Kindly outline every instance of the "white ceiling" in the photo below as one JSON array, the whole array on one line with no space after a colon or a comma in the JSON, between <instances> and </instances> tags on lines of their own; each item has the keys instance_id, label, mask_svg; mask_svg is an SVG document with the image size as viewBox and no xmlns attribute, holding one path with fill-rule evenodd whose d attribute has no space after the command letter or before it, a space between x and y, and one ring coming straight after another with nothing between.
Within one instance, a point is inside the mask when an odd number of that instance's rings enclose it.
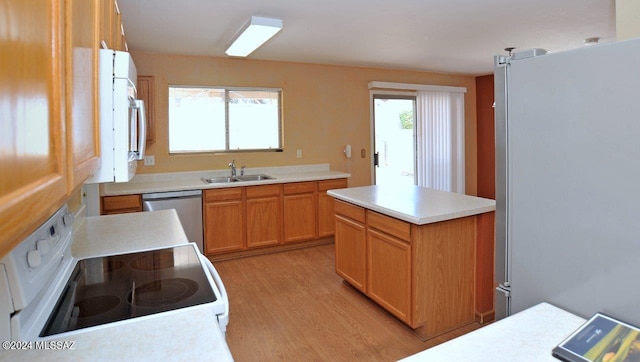
<instances>
[{"instance_id":1,"label":"white ceiling","mask_svg":"<svg viewBox=\"0 0 640 362\"><path fill-rule=\"evenodd\" d=\"M583 46L583 39L590 37L600 37L600 42L615 41L615 0L178 0L118 0L129 48L142 51L223 57L226 47L245 22L253 15L283 19L284 26L282 31L247 58L255 59L392 68L478 75L493 73L493 55L507 53L502 49L509 47L524 49L537 47L553 51L559 51Z\"/></svg>"}]
</instances>

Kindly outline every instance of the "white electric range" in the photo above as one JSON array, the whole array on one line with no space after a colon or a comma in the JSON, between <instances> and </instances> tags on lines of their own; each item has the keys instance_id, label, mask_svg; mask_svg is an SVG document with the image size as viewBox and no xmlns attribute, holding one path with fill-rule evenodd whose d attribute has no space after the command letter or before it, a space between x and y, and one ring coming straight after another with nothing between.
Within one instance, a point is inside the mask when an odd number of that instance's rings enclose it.
<instances>
[{"instance_id":1,"label":"white electric range","mask_svg":"<svg viewBox=\"0 0 640 362\"><path fill-rule=\"evenodd\" d=\"M153 318L166 317L181 312L180 319L190 315L185 312L198 310L200 321L203 316L210 316L210 321L203 320L196 328L209 325L222 331L222 343L226 349L224 334L228 320L228 299L220 277L211 263L199 253L194 243L166 246L167 240L162 241L163 246L134 252L100 254L100 247L94 249L93 254L75 258L70 254L73 240L73 219L65 206L0 261L0 331L0 339L4 341L45 341L51 339L81 340L83 336L99 329L118 331L133 330L133 323ZM112 234L121 236L129 233L113 229ZM113 218L107 220L125 220Z\"/></svg>"}]
</instances>

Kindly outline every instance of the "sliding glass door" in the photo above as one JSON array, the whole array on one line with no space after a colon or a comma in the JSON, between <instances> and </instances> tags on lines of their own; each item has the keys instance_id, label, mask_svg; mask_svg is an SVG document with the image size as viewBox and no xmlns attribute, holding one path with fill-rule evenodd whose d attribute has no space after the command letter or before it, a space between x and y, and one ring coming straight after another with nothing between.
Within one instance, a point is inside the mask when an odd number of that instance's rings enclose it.
<instances>
[{"instance_id":1,"label":"sliding glass door","mask_svg":"<svg viewBox=\"0 0 640 362\"><path fill-rule=\"evenodd\" d=\"M374 94L373 98L374 148L374 185L390 185L399 186L416 184L416 162L415 158L416 152L415 134L416 116L416 96Z\"/></svg>"}]
</instances>

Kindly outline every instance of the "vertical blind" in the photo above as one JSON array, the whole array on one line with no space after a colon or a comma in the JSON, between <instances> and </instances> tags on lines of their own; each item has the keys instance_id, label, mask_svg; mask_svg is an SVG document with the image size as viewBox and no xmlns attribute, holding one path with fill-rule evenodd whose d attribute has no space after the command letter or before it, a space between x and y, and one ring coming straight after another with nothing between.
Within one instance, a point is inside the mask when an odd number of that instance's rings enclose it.
<instances>
[{"instance_id":1,"label":"vertical blind","mask_svg":"<svg viewBox=\"0 0 640 362\"><path fill-rule=\"evenodd\" d=\"M458 92L436 91L417 91L416 109L417 109L416 125L417 171L417 185L453 192L464 193L465 185L464 132L464 93Z\"/></svg>"}]
</instances>

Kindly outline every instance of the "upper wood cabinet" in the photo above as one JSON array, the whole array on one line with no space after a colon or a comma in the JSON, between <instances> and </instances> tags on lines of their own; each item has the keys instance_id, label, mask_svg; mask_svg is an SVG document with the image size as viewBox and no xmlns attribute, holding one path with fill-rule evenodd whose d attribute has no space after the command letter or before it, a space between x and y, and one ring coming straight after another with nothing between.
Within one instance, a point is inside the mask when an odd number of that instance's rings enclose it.
<instances>
[{"instance_id":1,"label":"upper wood cabinet","mask_svg":"<svg viewBox=\"0 0 640 362\"><path fill-rule=\"evenodd\" d=\"M146 128L147 132L146 143L155 143L155 115L154 92L155 83L153 76L138 76L137 81L137 85L138 99L143 100L144 102L146 114Z\"/></svg>"},{"instance_id":2,"label":"upper wood cabinet","mask_svg":"<svg viewBox=\"0 0 640 362\"><path fill-rule=\"evenodd\" d=\"M66 139L70 152L68 152L69 164L74 166L70 169L68 181L70 191L82 184L99 167L99 146L98 135L99 131L98 78L99 20L100 12L99 0L67 0L66 4L65 39L65 88L66 110Z\"/></svg>"},{"instance_id":3,"label":"upper wood cabinet","mask_svg":"<svg viewBox=\"0 0 640 362\"><path fill-rule=\"evenodd\" d=\"M64 25L64 4L60 1L51 0L44 5L40 0L14 0L3 2L3 21L5 25L0 27L0 41L2 48L0 55L0 71L2 82L0 89L0 114L1 120L0 143L2 147L0 154L0 240L0 257L10 250L18 242L30 233L56 209L67 194L67 176L66 147L63 94L64 86L64 51L63 47Z\"/></svg>"},{"instance_id":4,"label":"upper wood cabinet","mask_svg":"<svg viewBox=\"0 0 640 362\"><path fill-rule=\"evenodd\" d=\"M95 170L99 163L98 126L98 49L102 3L98 0L53 0L46 2L35 0L9 0L2 3L3 20L7 26L0 27L0 41L3 47L0 57L2 86L0 90L1 145L0 162L0 258L42 223L72 195L78 195L78 188Z\"/></svg>"},{"instance_id":5,"label":"upper wood cabinet","mask_svg":"<svg viewBox=\"0 0 640 362\"><path fill-rule=\"evenodd\" d=\"M100 41L104 43L109 49L127 51L128 47L126 43L126 38L124 34L124 29L122 23L122 17L117 2L114 0L100 0L101 7L100 36Z\"/></svg>"}]
</instances>

